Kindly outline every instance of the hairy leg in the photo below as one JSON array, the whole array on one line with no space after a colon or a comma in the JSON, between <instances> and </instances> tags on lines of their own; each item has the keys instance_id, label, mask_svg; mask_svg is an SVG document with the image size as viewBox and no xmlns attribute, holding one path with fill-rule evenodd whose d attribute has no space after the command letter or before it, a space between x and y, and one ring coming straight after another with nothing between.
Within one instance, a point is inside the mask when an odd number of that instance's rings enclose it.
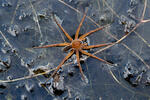
<instances>
[{"instance_id":1,"label":"hairy leg","mask_svg":"<svg viewBox=\"0 0 150 100\"><path fill-rule=\"evenodd\" d=\"M69 43L60 43L58 44L54 44L48 45L37 47L32 47L35 48L43 48L56 47L67 46L71 44Z\"/></svg>"},{"instance_id":2,"label":"hairy leg","mask_svg":"<svg viewBox=\"0 0 150 100\"><path fill-rule=\"evenodd\" d=\"M84 54L94 58L99 60L110 65L112 65L112 63L107 62L107 61L97 57L97 56L91 54L85 51L80 49L80 52Z\"/></svg>"}]
</instances>

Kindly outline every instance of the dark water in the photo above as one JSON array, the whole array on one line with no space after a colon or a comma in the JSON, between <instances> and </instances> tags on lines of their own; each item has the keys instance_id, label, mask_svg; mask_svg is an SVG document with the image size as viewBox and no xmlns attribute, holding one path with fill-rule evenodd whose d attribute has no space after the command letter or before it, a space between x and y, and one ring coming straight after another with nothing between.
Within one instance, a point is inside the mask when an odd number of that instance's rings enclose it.
<instances>
[{"instance_id":1,"label":"dark water","mask_svg":"<svg viewBox=\"0 0 150 100\"><path fill-rule=\"evenodd\" d=\"M150 62L149 63L150 55L150 34L149 26L150 14L150 0L66 0L60 1L62 0L1 0L0 3L0 100L73 100L149 100L150 84L150 72L149 68ZM59 70L59 74L57 74L54 80L49 78L51 73L51 69L59 65L62 60L67 54L67 52L63 52L62 47L54 48L33 49L32 47L50 44L61 43L68 40L58 27L53 19L52 15L54 14L56 19L69 34L73 38L77 28L83 16L83 12L88 8L87 16L80 30L80 34L83 34L98 27L96 24L101 26L110 24L102 30L96 32L88 37L86 42L89 41L89 45L117 42L117 39L122 39L122 41L107 49L95 55L114 64L113 67L90 57L87 60L85 56L81 55L82 60L81 65L87 80L83 81L79 70L77 66L75 55L68 60L63 68ZM101 48L88 50L89 53L94 53L101 50ZM50 71L49 73L35 77L33 76L46 71ZM122 37L129 33L129 35L123 39ZM142 19L142 15L144 15L144 19ZM135 28L136 24L139 26ZM147 10L144 12L144 8Z\"/></svg>"}]
</instances>

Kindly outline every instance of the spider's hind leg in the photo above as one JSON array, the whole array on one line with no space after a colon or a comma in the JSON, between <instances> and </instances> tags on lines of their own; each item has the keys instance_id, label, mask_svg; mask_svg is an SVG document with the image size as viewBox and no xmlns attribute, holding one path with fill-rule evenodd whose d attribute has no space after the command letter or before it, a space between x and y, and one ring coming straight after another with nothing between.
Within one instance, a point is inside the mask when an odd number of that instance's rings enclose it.
<instances>
[{"instance_id":1,"label":"spider's hind leg","mask_svg":"<svg viewBox=\"0 0 150 100\"><path fill-rule=\"evenodd\" d=\"M76 55L77 61L80 71L81 75L83 80L85 80L84 74L80 63L79 52L80 51L76 50Z\"/></svg>"}]
</instances>

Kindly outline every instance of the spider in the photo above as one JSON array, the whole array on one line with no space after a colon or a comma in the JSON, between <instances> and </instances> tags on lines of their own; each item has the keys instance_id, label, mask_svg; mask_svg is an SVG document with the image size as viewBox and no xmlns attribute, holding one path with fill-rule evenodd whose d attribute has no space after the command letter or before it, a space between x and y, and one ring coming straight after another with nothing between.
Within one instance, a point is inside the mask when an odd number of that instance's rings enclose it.
<instances>
[{"instance_id":1,"label":"spider","mask_svg":"<svg viewBox=\"0 0 150 100\"><path fill-rule=\"evenodd\" d=\"M35 48L42 48L57 47L65 47L64 50L66 51L70 50L70 51L67 55L56 68L54 72L52 73L51 77L55 77L54 76L57 72L68 59L75 53L77 61L78 66L82 77L84 81L85 78L83 73L82 68L80 64L79 52L85 55L92 57L101 61L107 64L113 65L111 63L107 62L107 61L100 58L92 54L85 51L83 50L88 50L88 49L101 47L111 45L112 43L101 44L95 45L88 45L87 43L83 42L88 35L90 35L95 32L103 29L105 27L100 27L90 31L80 36L79 37L79 32L84 20L85 20L86 14L85 12L84 15L80 22L80 23L77 29L75 34L75 38L73 39L65 30L58 22L54 16L53 17L53 18L55 22L67 38L70 42L59 43L57 44L53 44L37 47L32 47Z\"/></svg>"}]
</instances>

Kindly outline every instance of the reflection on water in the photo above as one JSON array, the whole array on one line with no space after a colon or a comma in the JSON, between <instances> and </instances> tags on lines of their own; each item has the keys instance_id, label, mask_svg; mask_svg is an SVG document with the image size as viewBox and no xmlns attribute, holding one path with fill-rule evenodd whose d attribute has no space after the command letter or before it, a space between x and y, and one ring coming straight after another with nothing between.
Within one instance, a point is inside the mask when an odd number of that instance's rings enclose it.
<instances>
[{"instance_id":1,"label":"reflection on water","mask_svg":"<svg viewBox=\"0 0 150 100\"><path fill-rule=\"evenodd\" d=\"M149 56L150 52L149 47L149 20L150 12L149 6L150 2L147 0L130 0L126 1L112 0L63 0L65 1L57 0L35 0L1 0L0 3L0 80L7 80L6 83L0 81L0 98L3 100L7 99L12 100L41 100L56 99L60 100L64 99L98 100L118 100L122 99L141 100L149 99L149 87L150 83L149 66ZM69 59L60 71L54 78L50 78L51 70L57 66L58 66L67 53L62 51L63 48L52 48L34 49L31 47L46 45L48 44L61 43L68 40L57 26L53 19L52 14L54 14L64 29L73 37L86 8L88 8L87 16L79 33L83 34L98 27L96 24L102 26L110 24L105 28L87 37L90 45L114 42L126 35L132 31L138 24L144 16L143 23L140 23L138 27L129 35L119 43L101 52L101 48L92 49L87 52L93 53L100 52L95 55L115 64L117 66L110 66L92 58L84 59L88 56L84 56L81 63L87 82L83 81L81 78L80 72L74 60L76 57ZM41 73L45 74L36 77L33 75ZM8 82L8 81L14 81L15 82Z\"/></svg>"}]
</instances>

